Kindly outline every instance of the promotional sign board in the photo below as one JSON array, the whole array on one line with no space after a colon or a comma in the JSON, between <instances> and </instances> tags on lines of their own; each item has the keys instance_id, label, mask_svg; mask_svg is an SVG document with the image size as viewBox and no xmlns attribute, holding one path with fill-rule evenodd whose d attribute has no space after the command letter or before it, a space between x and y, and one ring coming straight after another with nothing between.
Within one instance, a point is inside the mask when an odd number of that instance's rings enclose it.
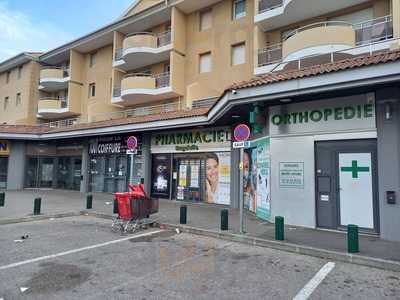
<instances>
[{"instance_id":1,"label":"promotional sign board","mask_svg":"<svg viewBox=\"0 0 400 300\"><path fill-rule=\"evenodd\" d=\"M356 95L325 100L298 103L275 106L270 106L270 134L275 135L320 132L355 130L376 129L375 97L373 93Z\"/></svg>"},{"instance_id":2,"label":"promotional sign board","mask_svg":"<svg viewBox=\"0 0 400 300\"><path fill-rule=\"evenodd\" d=\"M279 184L281 188L304 188L304 162L280 162L279 165Z\"/></svg>"},{"instance_id":3,"label":"promotional sign board","mask_svg":"<svg viewBox=\"0 0 400 300\"><path fill-rule=\"evenodd\" d=\"M136 145L135 149L129 149L128 145L128 141L131 136L122 136L116 135L118 136L113 136L101 137L94 139L89 140L89 155L103 155L120 154L127 153L128 149L129 151L140 150L140 137L135 137L136 141ZM134 142L131 138L129 144L132 148Z\"/></svg>"},{"instance_id":4,"label":"promotional sign board","mask_svg":"<svg viewBox=\"0 0 400 300\"><path fill-rule=\"evenodd\" d=\"M9 155L10 153L10 142L5 140L0 140L0 155Z\"/></svg>"}]
</instances>

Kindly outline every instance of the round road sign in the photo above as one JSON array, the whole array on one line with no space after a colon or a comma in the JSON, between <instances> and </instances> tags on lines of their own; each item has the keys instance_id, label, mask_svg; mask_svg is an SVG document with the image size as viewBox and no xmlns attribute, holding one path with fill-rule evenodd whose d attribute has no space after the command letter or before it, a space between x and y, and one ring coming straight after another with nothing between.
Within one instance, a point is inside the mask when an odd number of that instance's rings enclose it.
<instances>
[{"instance_id":1,"label":"round road sign","mask_svg":"<svg viewBox=\"0 0 400 300\"><path fill-rule=\"evenodd\" d=\"M246 141L249 139L250 135L250 128L245 124L240 124L236 126L234 130L234 137L235 141L240 142Z\"/></svg>"},{"instance_id":2,"label":"round road sign","mask_svg":"<svg viewBox=\"0 0 400 300\"><path fill-rule=\"evenodd\" d=\"M130 150L135 150L137 147L138 142L136 137L134 136L130 136L127 140L127 148Z\"/></svg>"}]
</instances>

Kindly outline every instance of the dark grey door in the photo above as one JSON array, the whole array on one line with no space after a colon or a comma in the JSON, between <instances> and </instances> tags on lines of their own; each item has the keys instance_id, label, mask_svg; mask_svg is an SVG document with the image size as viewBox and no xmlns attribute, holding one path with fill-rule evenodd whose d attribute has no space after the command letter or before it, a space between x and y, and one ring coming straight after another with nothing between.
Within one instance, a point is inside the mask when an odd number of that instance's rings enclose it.
<instances>
[{"instance_id":1,"label":"dark grey door","mask_svg":"<svg viewBox=\"0 0 400 300\"><path fill-rule=\"evenodd\" d=\"M337 141L317 142L315 146L316 152L316 194L317 226L322 228L337 229L345 228L347 224L355 224L367 231L379 232L379 219L377 191L377 167L376 140L353 140L351 141Z\"/></svg>"}]
</instances>

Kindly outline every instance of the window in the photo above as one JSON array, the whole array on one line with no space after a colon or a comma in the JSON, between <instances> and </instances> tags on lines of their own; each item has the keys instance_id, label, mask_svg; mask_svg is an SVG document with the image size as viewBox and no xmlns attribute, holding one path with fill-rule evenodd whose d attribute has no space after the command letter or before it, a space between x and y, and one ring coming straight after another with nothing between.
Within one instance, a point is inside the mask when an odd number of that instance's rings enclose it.
<instances>
[{"instance_id":1,"label":"window","mask_svg":"<svg viewBox=\"0 0 400 300\"><path fill-rule=\"evenodd\" d=\"M22 72L23 66L19 66L18 69L18 79L20 79L22 75Z\"/></svg>"},{"instance_id":2,"label":"window","mask_svg":"<svg viewBox=\"0 0 400 300\"><path fill-rule=\"evenodd\" d=\"M246 1L244 0L233 0L233 19L238 19L246 16Z\"/></svg>"},{"instance_id":3,"label":"window","mask_svg":"<svg viewBox=\"0 0 400 300\"><path fill-rule=\"evenodd\" d=\"M10 80L10 76L11 72L9 70L6 74L6 83L8 84Z\"/></svg>"},{"instance_id":4,"label":"window","mask_svg":"<svg viewBox=\"0 0 400 300\"><path fill-rule=\"evenodd\" d=\"M89 66L92 67L96 64L96 60L97 52L94 52L90 54L89 62Z\"/></svg>"},{"instance_id":5,"label":"window","mask_svg":"<svg viewBox=\"0 0 400 300\"><path fill-rule=\"evenodd\" d=\"M16 96L16 106L19 106L21 103L21 93L17 93Z\"/></svg>"},{"instance_id":6,"label":"window","mask_svg":"<svg viewBox=\"0 0 400 300\"><path fill-rule=\"evenodd\" d=\"M200 12L200 22L199 27L200 31L204 31L210 28L211 28L212 22L212 10L211 9L204 11Z\"/></svg>"},{"instance_id":7,"label":"window","mask_svg":"<svg viewBox=\"0 0 400 300\"><path fill-rule=\"evenodd\" d=\"M231 51L231 62L232 66L243 64L245 63L245 43L239 43L241 44L234 45L232 46Z\"/></svg>"},{"instance_id":8,"label":"window","mask_svg":"<svg viewBox=\"0 0 400 300\"><path fill-rule=\"evenodd\" d=\"M90 83L89 86L89 98L91 97L95 97L96 88L95 83Z\"/></svg>"},{"instance_id":9,"label":"window","mask_svg":"<svg viewBox=\"0 0 400 300\"><path fill-rule=\"evenodd\" d=\"M3 106L4 111L7 109L9 101L9 97L5 97L4 100L4 108Z\"/></svg>"},{"instance_id":10,"label":"window","mask_svg":"<svg viewBox=\"0 0 400 300\"><path fill-rule=\"evenodd\" d=\"M199 73L203 73L210 72L212 68L212 61L211 52L206 52L208 53L200 54L199 65Z\"/></svg>"}]
</instances>

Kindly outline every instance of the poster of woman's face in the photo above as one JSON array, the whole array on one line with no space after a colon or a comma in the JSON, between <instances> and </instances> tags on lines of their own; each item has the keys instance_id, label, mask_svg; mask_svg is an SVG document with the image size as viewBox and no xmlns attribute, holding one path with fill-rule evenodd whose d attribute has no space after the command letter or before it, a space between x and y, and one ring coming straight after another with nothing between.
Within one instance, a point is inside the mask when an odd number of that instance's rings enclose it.
<instances>
[{"instance_id":1,"label":"poster of woman's face","mask_svg":"<svg viewBox=\"0 0 400 300\"><path fill-rule=\"evenodd\" d=\"M214 200L215 194L217 190L219 182L219 160L218 156L214 153L210 153L206 155L206 202L209 203L214 203Z\"/></svg>"},{"instance_id":2,"label":"poster of woman's face","mask_svg":"<svg viewBox=\"0 0 400 300\"><path fill-rule=\"evenodd\" d=\"M206 195L205 200L207 203L222 204L230 205L230 153L207 153L205 159Z\"/></svg>"}]
</instances>

